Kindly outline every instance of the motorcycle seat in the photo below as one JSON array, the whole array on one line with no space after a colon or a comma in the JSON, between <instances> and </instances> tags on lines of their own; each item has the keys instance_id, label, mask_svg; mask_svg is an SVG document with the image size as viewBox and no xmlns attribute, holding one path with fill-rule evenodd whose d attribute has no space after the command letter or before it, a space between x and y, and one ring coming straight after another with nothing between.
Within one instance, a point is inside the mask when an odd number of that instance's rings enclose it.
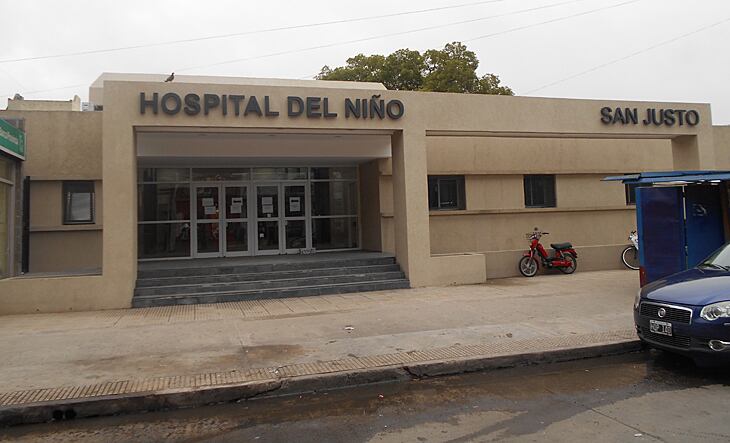
<instances>
[{"instance_id":1,"label":"motorcycle seat","mask_svg":"<svg viewBox=\"0 0 730 443\"><path fill-rule=\"evenodd\" d=\"M551 248L555 249L556 250L562 250L574 248L570 242L565 242L563 243L558 243L550 244Z\"/></svg>"}]
</instances>

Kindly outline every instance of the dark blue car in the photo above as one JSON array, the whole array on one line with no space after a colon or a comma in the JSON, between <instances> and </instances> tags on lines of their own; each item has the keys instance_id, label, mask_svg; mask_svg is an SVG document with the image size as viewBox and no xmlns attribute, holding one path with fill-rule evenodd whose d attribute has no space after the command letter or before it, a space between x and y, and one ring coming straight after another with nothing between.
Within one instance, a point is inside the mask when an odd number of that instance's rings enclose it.
<instances>
[{"instance_id":1,"label":"dark blue car","mask_svg":"<svg viewBox=\"0 0 730 443\"><path fill-rule=\"evenodd\" d=\"M634 305L634 316L636 328L640 339L649 346L689 356L700 364L730 361L730 243L719 249L697 267L663 278L645 286L638 292Z\"/></svg>"}]
</instances>

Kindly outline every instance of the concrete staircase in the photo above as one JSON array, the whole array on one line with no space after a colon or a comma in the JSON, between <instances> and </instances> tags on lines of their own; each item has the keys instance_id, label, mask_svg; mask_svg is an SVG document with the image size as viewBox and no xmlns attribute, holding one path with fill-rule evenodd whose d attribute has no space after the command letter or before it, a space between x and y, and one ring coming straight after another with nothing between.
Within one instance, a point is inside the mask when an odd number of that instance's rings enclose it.
<instances>
[{"instance_id":1,"label":"concrete staircase","mask_svg":"<svg viewBox=\"0 0 730 443\"><path fill-rule=\"evenodd\" d=\"M358 256L324 258L285 260L257 263L254 259L247 263L241 260L230 263L216 262L214 266L184 265L176 264L167 268L138 269L138 277L132 307L145 307L187 304L217 303L247 300L320 295L408 288L409 282L392 256Z\"/></svg>"}]
</instances>

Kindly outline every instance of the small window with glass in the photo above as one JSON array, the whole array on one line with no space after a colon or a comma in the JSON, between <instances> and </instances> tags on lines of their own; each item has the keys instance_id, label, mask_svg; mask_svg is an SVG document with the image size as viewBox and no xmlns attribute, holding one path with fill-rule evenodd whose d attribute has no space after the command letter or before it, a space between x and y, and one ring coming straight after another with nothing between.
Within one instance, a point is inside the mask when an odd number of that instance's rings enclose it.
<instances>
[{"instance_id":1,"label":"small window with glass","mask_svg":"<svg viewBox=\"0 0 730 443\"><path fill-rule=\"evenodd\" d=\"M543 208L556 207L556 196L555 175L524 175L524 187L525 207L530 208Z\"/></svg>"},{"instance_id":2,"label":"small window with glass","mask_svg":"<svg viewBox=\"0 0 730 443\"><path fill-rule=\"evenodd\" d=\"M429 210L465 210L466 208L464 185L465 180L463 176L428 176L429 200Z\"/></svg>"},{"instance_id":3,"label":"small window with glass","mask_svg":"<svg viewBox=\"0 0 730 443\"><path fill-rule=\"evenodd\" d=\"M67 181L63 183L63 224L94 224L95 204L94 181Z\"/></svg>"}]
</instances>

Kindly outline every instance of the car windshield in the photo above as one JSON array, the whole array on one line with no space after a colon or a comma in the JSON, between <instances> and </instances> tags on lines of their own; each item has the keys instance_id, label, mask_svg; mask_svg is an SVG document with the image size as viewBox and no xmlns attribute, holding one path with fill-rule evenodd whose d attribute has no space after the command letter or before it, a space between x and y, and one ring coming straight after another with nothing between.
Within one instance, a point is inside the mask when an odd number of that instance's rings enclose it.
<instances>
[{"instance_id":1,"label":"car windshield","mask_svg":"<svg viewBox=\"0 0 730 443\"><path fill-rule=\"evenodd\" d=\"M705 266L712 267L730 269L730 243L720 248L704 261L700 264Z\"/></svg>"}]
</instances>

